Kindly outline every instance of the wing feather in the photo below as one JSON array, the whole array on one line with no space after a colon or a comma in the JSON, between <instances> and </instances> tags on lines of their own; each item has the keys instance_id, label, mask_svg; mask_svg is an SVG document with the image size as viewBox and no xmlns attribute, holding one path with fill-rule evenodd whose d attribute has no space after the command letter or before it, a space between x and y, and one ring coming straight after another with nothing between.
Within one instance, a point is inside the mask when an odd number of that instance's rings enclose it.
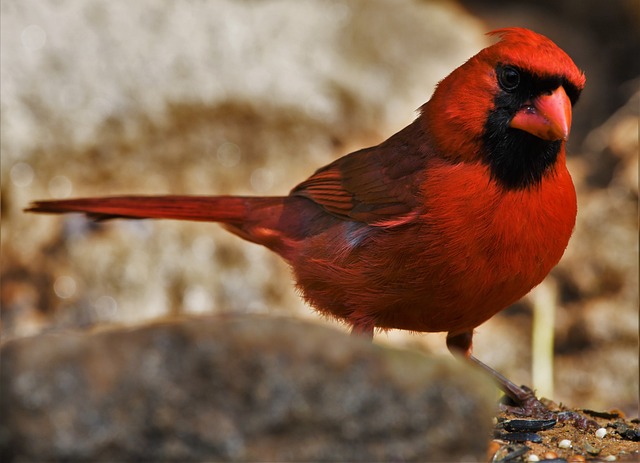
<instances>
[{"instance_id":1,"label":"wing feather","mask_svg":"<svg viewBox=\"0 0 640 463\"><path fill-rule=\"evenodd\" d=\"M309 178L295 187L290 193L295 196L301 196L311 199L333 215L343 219L367 223L376 226L396 226L414 219L420 207L419 192L426 170L427 154L406 140L412 140L411 134L401 134L412 127L412 125L378 146L357 151L347 155L318 170Z\"/></svg>"}]
</instances>

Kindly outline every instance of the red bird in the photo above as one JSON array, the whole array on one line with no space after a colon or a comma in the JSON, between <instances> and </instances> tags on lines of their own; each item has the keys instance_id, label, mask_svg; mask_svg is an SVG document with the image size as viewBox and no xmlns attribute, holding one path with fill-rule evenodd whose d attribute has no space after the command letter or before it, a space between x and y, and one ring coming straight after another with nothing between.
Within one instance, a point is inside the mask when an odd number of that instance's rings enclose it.
<instances>
[{"instance_id":1,"label":"red bird","mask_svg":"<svg viewBox=\"0 0 640 463\"><path fill-rule=\"evenodd\" d=\"M448 333L447 346L480 363L471 356L473 329L536 287L559 261L571 236L576 216L576 193L565 162L565 143L570 132L572 110L585 84L585 77L568 55L547 38L524 28L507 28L489 33L501 37L499 42L484 49L443 79L414 122L377 146L353 152L320 169L284 197L192 196L123 196L34 202L27 211L50 213L81 212L95 218L159 218L218 222L243 239L266 246L289 262L302 295L313 307L350 325L353 332L372 337L375 328ZM531 400L532 393L498 377L507 394L521 403Z\"/></svg>"}]
</instances>

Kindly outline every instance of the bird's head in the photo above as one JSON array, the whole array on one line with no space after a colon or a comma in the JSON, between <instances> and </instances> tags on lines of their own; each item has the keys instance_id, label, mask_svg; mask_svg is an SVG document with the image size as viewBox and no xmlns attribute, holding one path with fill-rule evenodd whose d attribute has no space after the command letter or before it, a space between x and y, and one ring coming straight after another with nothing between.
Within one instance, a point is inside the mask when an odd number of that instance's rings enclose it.
<instances>
[{"instance_id":1,"label":"bird's head","mask_svg":"<svg viewBox=\"0 0 640 463\"><path fill-rule=\"evenodd\" d=\"M546 173L551 172L563 149L571 128L572 109L585 85L585 77L566 53L546 37L523 28L507 28L488 33L500 37L500 41L484 49L455 70L438 85L431 100L422 107L422 117L440 155L456 162L483 162L489 166L493 178L508 188L526 188L538 184Z\"/></svg>"}]
</instances>

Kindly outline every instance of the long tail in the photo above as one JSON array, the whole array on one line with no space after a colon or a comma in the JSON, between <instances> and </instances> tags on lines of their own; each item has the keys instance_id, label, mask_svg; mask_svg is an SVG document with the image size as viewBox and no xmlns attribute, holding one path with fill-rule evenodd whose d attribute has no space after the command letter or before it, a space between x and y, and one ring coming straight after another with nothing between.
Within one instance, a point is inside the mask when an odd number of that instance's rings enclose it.
<instances>
[{"instance_id":1,"label":"long tail","mask_svg":"<svg viewBox=\"0 0 640 463\"><path fill-rule=\"evenodd\" d=\"M119 218L143 219L142 218L219 222L229 231L244 239L267 247L288 260L292 257L295 244L306 236L318 233L330 225L328 221L337 220L326 214L314 203L307 198L294 196L273 197L211 196L121 196L35 201L24 211L28 212L60 214L65 213L83 213L98 221Z\"/></svg>"},{"instance_id":2,"label":"long tail","mask_svg":"<svg viewBox=\"0 0 640 463\"><path fill-rule=\"evenodd\" d=\"M116 218L143 218L222 222L228 223L241 222L247 217L249 202L253 206L258 201L275 203L277 198L257 198L229 196L115 196L113 197L85 198L62 200L49 200L33 202L25 211L40 213L67 213L76 212L83 213L96 220L106 220Z\"/></svg>"}]
</instances>

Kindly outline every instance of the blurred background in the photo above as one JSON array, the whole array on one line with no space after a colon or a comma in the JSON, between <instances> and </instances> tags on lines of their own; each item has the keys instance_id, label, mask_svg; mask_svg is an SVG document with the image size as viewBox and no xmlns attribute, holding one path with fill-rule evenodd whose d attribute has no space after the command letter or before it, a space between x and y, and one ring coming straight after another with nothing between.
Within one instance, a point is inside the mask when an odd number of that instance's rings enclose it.
<instances>
[{"instance_id":1,"label":"blurred background","mask_svg":"<svg viewBox=\"0 0 640 463\"><path fill-rule=\"evenodd\" d=\"M575 233L563 260L537 292L476 329L475 354L519 383L531 384L531 327L534 302L555 305L555 388L551 398L568 405L596 409L616 408L638 416L638 111L640 104L640 4L635 0L592 1L372 0L297 1L293 0L237 0L158 2L151 0L3 0L1 7L1 285L0 290L2 340L56 330L87 329L113 323L140 323L168 315L225 312L262 313L298 317L344 329L318 316L299 299L286 265L269 251L228 234L214 224L122 220L97 224L76 216L59 217L26 215L21 211L31 200L114 194L209 194L282 195L319 167L348 152L380 142L409 123L439 80L490 42L484 33L500 26L526 26L548 36L569 53L587 75L587 87L575 110L568 160L578 190L579 214ZM377 335L377 342L446 354L444 335L391 332Z\"/></svg>"}]
</instances>

